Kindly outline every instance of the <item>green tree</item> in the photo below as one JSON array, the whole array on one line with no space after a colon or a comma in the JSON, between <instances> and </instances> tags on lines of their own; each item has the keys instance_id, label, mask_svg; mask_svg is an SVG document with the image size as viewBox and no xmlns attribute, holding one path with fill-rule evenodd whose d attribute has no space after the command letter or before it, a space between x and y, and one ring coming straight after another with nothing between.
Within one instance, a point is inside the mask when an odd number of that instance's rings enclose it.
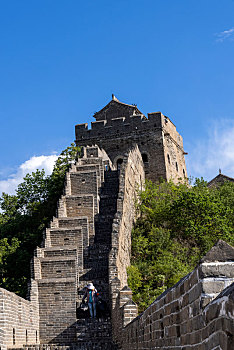
<instances>
[{"instance_id":1,"label":"green tree","mask_svg":"<svg viewBox=\"0 0 234 350\"><path fill-rule=\"evenodd\" d=\"M137 207L139 217L132 233L132 258L131 265L128 270L129 284L133 291L134 300L138 303L141 311L166 289L172 286L183 276L192 271L203 255L215 244L218 239L222 239L234 245L234 183L226 183L220 187L209 189L204 179L196 179L194 186L188 186L184 184L163 183L157 184L146 182L145 190L139 193L139 200Z\"/></svg>"},{"instance_id":2,"label":"green tree","mask_svg":"<svg viewBox=\"0 0 234 350\"><path fill-rule=\"evenodd\" d=\"M27 290L27 281L30 276L30 261L33 255L33 250L41 243L43 230L47 227L55 212L57 207L57 203L63 191L65 175L70 166L80 154L80 148L73 144L61 153L56 162L51 176L46 176L44 170L37 170L31 174L26 175L23 182L18 187L15 195L10 195L3 193L0 199L0 206L2 211L0 215L0 276L1 274L0 286L16 293L25 298Z\"/></svg>"}]
</instances>

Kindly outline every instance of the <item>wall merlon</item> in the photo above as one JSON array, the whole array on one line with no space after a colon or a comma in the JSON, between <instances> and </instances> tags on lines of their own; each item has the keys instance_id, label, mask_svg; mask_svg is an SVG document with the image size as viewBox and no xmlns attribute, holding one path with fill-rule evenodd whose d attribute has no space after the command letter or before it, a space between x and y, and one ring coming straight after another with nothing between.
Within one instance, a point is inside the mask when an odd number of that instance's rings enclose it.
<instances>
[{"instance_id":1,"label":"wall merlon","mask_svg":"<svg viewBox=\"0 0 234 350\"><path fill-rule=\"evenodd\" d=\"M79 124L75 125L75 128L80 130L84 130L88 129L88 123L82 123L84 124Z\"/></svg>"},{"instance_id":2,"label":"wall merlon","mask_svg":"<svg viewBox=\"0 0 234 350\"><path fill-rule=\"evenodd\" d=\"M58 218L57 217L53 217L53 219L50 223L49 227L51 228L58 227Z\"/></svg>"},{"instance_id":3,"label":"wall merlon","mask_svg":"<svg viewBox=\"0 0 234 350\"><path fill-rule=\"evenodd\" d=\"M100 130L101 128L101 131L106 124L108 122L105 120L101 121L99 121L91 122L91 129L94 130Z\"/></svg>"}]
</instances>

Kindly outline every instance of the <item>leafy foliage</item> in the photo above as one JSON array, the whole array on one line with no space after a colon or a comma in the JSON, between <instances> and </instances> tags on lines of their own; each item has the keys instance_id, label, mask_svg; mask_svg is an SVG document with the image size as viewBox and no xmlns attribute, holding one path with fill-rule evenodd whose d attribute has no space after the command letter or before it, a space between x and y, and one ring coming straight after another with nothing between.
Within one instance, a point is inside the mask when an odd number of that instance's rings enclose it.
<instances>
[{"instance_id":1,"label":"leafy foliage","mask_svg":"<svg viewBox=\"0 0 234 350\"><path fill-rule=\"evenodd\" d=\"M56 162L51 176L46 176L44 170L37 170L31 174L26 175L23 182L18 187L15 195L9 195L3 192L0 201L1 211L0 216L0 286L16 293L21 296L25 297L27 290L27 281L30 276L30 263L35 247L41 243L43 230L47 227L50 221L55 213L58 201L63 191L65 176L66 172L79 154L81 149L72 144L61 153Z\"/></svg>"},{"instance_id":2,"label":"leafy foliage","mask_svg":"<svg viewBox=\"0 0 234 350\"><path fill-rule=\"evenodd\" d=\"M225 183L221 186L214 188L208 188L206 182L202 179L197 179L193 188L183 184L163 183L157 184L146 182L145 190L139 193L139 200L137 208L139 216L132 233L132 261L128 271L128 282L133 291L133 298L138 303L140 311L144 310L158 296L165 290L173 285L186 274L192 271L203 255L215 244L218 239L222 239L229 243L234 245L234 183Z\"/></svg>"}]
</instances>

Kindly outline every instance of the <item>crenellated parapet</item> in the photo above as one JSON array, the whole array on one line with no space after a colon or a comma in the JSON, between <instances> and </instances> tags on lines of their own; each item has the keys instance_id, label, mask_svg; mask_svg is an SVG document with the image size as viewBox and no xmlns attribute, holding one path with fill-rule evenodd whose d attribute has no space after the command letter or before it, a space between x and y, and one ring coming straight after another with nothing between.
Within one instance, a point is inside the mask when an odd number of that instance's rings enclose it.
<instances>
[{"instance_id":1,"label":"crenellated parapet","mask_svg":"<svg viewBox=\"0 0 234 350\"><path fill-rule=\"evenodd\" d=\"M175 182L187 180L187 174L184 156L185 154L183 147L183 140L172 121L160 112L149 113L147 117L143 114L133 105L126 105L117 100L113 100L99 112L94 115L96 121L91 123L90 129L87 123L76 125L75 129L76 139L76 144L80 146L85 146L95 144L104 149L115 166L122 162L124 155L132 147L137 144L141 153L145 168L146 179L147 178L155 182L161 178L167 180L171 179Z\"/></svg>"},{"instance_id":2,"label":"crenellated parapet","mask_svg":"<svg viewBox=\"0 0 234 350\"><path fill-rule=\"evenodd\" d=\"M104 137L105 138L111 138L115 136L119 137L120 135L124 136L132 133L137 134L141 132L147 132L152 131L156 129L163 129L167 137L168 132L175 141L179 147L183 148L183 144L182 137L178 133L175 126L169 118L165 116L160 112L153 113L149 113L147 119L143 114L128 116L130 117L122 117L114 119L96 121L91 123L91 128L88 128L88 123L78 124L75 127L76 141L79 141L79 145L86 140L90 140Z\"/></svg>"}]
</instances>

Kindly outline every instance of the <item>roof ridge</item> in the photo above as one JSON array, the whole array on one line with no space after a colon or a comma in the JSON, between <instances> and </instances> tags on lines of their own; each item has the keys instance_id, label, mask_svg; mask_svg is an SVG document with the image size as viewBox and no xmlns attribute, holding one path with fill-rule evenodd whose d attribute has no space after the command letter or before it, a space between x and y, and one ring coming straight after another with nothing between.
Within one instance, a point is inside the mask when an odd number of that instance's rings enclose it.
<instances>
[{"instance_id":1,"label":"roof ridge","mask_svg":"<svg viewBox=\"0 0 234 350\"><path fill-rule=\"evenodd\" d=\"M121 104L128 106L135 107L137 108L137 105L128 104L123 102L119 101L113 93L112 95L112 101L114 101Z\"/></svg>"}]
</instances>

